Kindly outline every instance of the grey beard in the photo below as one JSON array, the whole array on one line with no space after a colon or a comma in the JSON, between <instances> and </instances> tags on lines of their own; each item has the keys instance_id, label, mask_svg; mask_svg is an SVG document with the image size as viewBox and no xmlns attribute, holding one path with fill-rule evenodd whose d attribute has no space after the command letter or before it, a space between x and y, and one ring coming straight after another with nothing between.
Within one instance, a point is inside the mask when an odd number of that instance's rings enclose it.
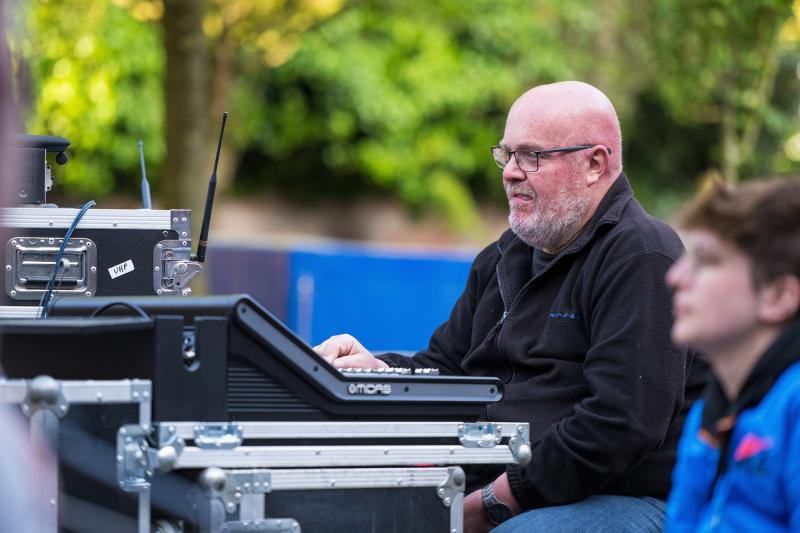
<instances>
[{"instance_id":1,"label":"grey beard","mask_svg":"<svg viewBox=\"0 0 800 533\"><path fill-rule=\"evenodd\" d=\"M535 248L551 251L561 250L576 236L589 209L590 199L576 194L572 191L561 190L554 206L535 206L530 214L519 213L516 217L513 206L509 214L509 223L512 230L523 242Z\"/></svg>"}]
</instances>

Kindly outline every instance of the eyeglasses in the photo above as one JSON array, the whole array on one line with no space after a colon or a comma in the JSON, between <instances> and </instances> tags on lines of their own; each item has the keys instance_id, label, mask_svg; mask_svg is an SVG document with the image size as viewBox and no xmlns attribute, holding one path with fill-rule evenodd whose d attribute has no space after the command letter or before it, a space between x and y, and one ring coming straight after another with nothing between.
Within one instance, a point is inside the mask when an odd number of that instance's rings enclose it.
<instances>
[{"instance_id":1,"label":"eyeglasses","mask_svg":"<svg viewBox=\"0 0 800 533\"><path fill-rule=\"evenodd\" d=\"M499 168L504 169L510 161L512 154L516 159L517 165L525 172L538 172L540 156L555 153L568 153L582 150L594 147L596 145L581 145L549 149L541 150L521 150L511 151L499 145L491 147L493 159ZM610 156L612 151L611 148L606 147Z\"/></svg>"}]
</instances>

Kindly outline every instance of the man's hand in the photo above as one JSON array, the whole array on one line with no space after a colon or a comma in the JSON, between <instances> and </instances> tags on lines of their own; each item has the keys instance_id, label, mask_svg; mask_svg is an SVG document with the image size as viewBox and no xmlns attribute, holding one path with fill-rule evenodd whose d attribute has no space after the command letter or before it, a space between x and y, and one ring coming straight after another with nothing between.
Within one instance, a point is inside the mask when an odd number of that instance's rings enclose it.
<instances>
[{"instance_id":1,"label":"man's hand","mask_svg":"<svg viewBox=\"0 0 800 533\"><path fill-rule=\"evenodd\" d=\"M315 351L326 359L331 364L337 368L387 368L390 366L382 361L377 359L356 339L349 334L332 336L328 339L314 348Z\"/></svg>"}]
</instances>

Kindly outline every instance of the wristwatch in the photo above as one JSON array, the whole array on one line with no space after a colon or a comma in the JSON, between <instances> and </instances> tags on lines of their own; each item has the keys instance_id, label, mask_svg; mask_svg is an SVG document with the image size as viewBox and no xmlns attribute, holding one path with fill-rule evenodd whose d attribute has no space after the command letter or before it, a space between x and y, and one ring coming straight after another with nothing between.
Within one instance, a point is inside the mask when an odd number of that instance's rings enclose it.
<instances>
[{"instance_id":1,"label":"wristwatch","mask_svg":"<svg viewBox=\"0 0 800 533\"><path fill-rule=\"evenodd\" d=\"M510 508L498 500L494 491L493 484L490 483L481 490L483 505L486 515L490 523L494 525L498 525L511 518L513 514Z\"/></svg>"}]
</instances>

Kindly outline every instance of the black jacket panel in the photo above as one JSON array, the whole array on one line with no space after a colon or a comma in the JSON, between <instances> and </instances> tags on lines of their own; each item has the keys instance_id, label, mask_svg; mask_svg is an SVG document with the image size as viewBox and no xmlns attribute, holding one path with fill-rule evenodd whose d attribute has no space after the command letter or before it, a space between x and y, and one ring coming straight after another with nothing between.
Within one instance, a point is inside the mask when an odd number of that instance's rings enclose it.
<instances>
[{"instance_id":1,"label":"black jacket panel","mask_svg":"<svg viewBox=\"0 0 800 533\"><path fill-rule=\"evenodd\" d=\"M636 201L626 177L622 174L609 190L592 219L574 241L556 256L540 274L531 278L531 249L509 230L474 259L466 287L447 321L433 333L428 348L410 359L392 354L381 357L392 365L438 367L443 373L498 376L506 384L503 400L487 407L487 420L530 422L533 457L527 468L506 470L513 492L524 509L575 502L597 493L667 496L683 414L702 388L706 368L694 365L686 351L674 347L670 341L671 295L664 282L665 272L684 250L674 230L648 215Z\"/></svg>"}]
</instances>

